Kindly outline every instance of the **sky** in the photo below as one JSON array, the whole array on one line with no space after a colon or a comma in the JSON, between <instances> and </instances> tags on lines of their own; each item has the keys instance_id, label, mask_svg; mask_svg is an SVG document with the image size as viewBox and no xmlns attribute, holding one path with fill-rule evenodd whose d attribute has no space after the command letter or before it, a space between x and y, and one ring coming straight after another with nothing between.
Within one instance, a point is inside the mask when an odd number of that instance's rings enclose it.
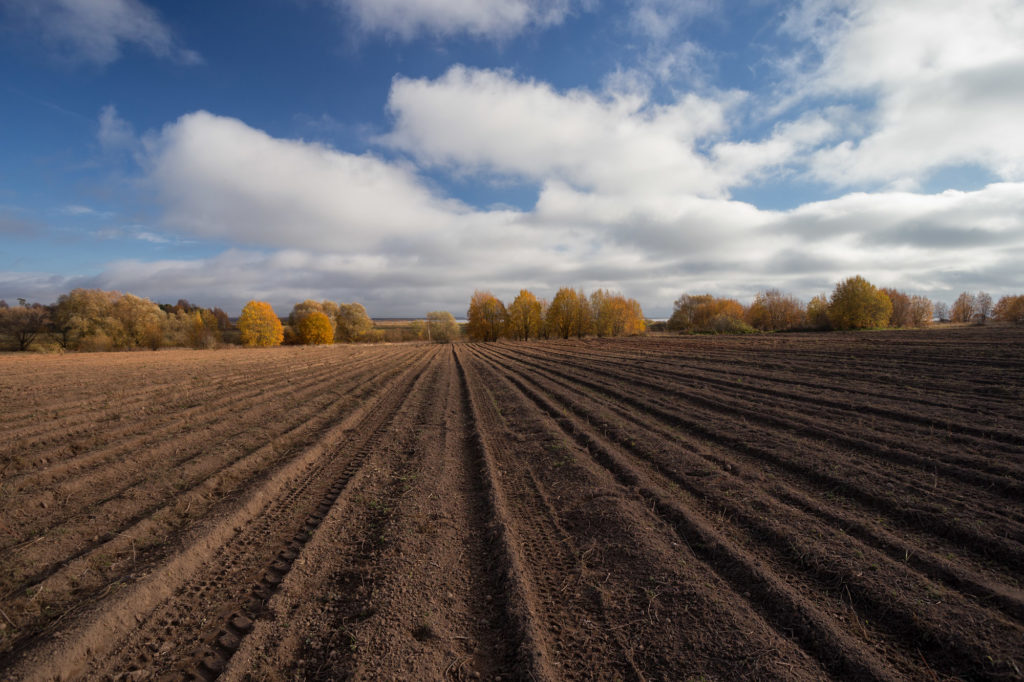
<instances>
[{"instance_id":1,"label":"sky","mask_svg":"<svg viewBox=\"0 0 1024 682\"><path fill-rule=\"evenodd\" d=\"M806 300L857 273L876 283L950 303L962 291L986 290L995 298L1024 290L1024 0L241 0L218 2L135 0L0 0L0 299L50 302L75 287L121 290L169 303L182 298L236 314L248 299L269 300L281 315L306 298L362 302L375 317L411 317L442 309L463 317L474 289L489 290L508 303L522 287L548 299L562 286L611 289L637 299L650 317L666 317L681 293L711 293L748 302L760 289L777 288Z\"/></svg>"}]
</instances>

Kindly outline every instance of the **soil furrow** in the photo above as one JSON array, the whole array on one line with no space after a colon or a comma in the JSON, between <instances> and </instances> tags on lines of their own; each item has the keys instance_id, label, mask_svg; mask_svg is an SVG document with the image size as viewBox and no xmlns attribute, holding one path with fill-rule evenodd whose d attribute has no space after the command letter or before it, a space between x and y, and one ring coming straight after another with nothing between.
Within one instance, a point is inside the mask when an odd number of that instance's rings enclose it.
<instances>
[{"instance_id":1,"label":"soil furrow","mask_svg":"<svg viewBox=\"0 0 1024 682\"><path fill-rule=\"evenodd\" d=\"M275 526L272 520L279 517L295 518L295 525L301 529L334 483L346 474L347 459L331 454L347 437L363 438L363 431L374 432L368 425L378 424L397 409L409 386L424 372L425 357L387 384L362 406L305 449L240 502L235 511L225 513L153 572L121 591L122 595L104 594L71 625L71 635L39 640L42 645L19 656L18 669L25 670L44 663L52 671L94 669L112 663L100 655L127 633L136 639L148 630L166 642L169 629L187 642L191 637L188 626L177 630L171 624L175 617L163 624L152 611L159 601L175 595L200 595L207 599L222 599L246 588L235 580L240 573L255 573L269 565L276 552L270 541L280 539L281 548L298 533L294 529ZM216 561L225 551L260 556L260 562L236 557L222 562ZM186 609L182 617L204 619L213 614ZM194 577L203 564L212 572L204 581ZM327 468L336 472L333 479L324 475ZM139 650L136 657L153 655ZM137 628L136 619L149 625ZM7 656L0 667L11 663ZM180 646L173 654L182 654ZM122 652L129 646L121 643Z\"/></svg>"},{"instance_id":2,"label":"soil furrow","mask_svg":"<svg viewBox=\"0 0 1024 682\"><path fill-rule=\"evenodd\" d=\"M93 509L87 526L76 532L72 526L65 527L60 540L69 541L76 536L86 543L46 564L41 557L54 555L62 543L37 544L40 557L29 552L8 563L8 570L14 571L19 566L35 568L37 572L8 590L8 603L15 608L10 613L19 614L20 599L11 601L10 597L29 590L46 590L49 595L48 604L58 612L63 610L59 594L67 594L67 599L79 600L101 592L112 582L119 582L125 574L138 574L151 564L160 560L175 536L185 534L192 520L200 520L214 509L231 503L239 485L251 485L268 476L304 443L313 442L321 432L353 410L355 405L350 396L323 410L312 413L308 419L286 432L274 435L272 446L264 445L217 464L217 469L188 487L176 487L174 495L161 495L158 487L153 498L134 494L132 499L142 501L157 500L134 515L124 516L133 507L122 504L113 508L113 514L104 516L102 506ZM126 561L118 571L116 566L102 566L105 557L123 556L129 550L131 555L130 566ZM27 636L46 622L38 617L30 623L19 623ZM369 381L376 383L394 372L382 372ZM110 528L100 536L89 537ZM365 390L356 395L369 395Z\"/></svg>"},{"instance_id":3,"label":"soil furrow","mask_svg":"<svg viewBox=\"0 0 1024 682\"><path fill-rule=\"evenodd\" d=\"M1015 649L1010 644L1024 636L1024 630L964 602L956 593L918 579L898 562L874 554L871 548L849 540L843 533L786 509L749 485L743 500L736 498L739 486L692 485L682 475L660 480L663 470L647 473L662 491L670 489L670 481L692 495L688 507L703 507L705 519L714 516L727 521L718 528L749 555L768 559L774 573L810 587L803 594L814 595L814 604L838 612L848 596L852 621L872 629L874 640L889 638L890 646L868 640L864 644L884 652L910 648L901 667L916 671L914 646L925 653L932 667L955 676L988 668L991 660L1008 661ZM625 471L624 462L631 456L646 462L631 439L614 444L593 432L586 422L563 416L563 408L551 402L548 396L539 394L530 374L509 379L546 411L583 445ZM955 629L957 622L974 622L973 633ZM993 675L1007 672L1007 665L989 670ZM923 600L918 595L932 595L938 602ZM657 502L665 503L667 497L662 493ZM809 541L817 529L821 536ZM939 610L933 603L945 604Z\"/></svg>"},{"instance_id":4,"label":"soil furrow","mask_svg":"<svg viewBox=\"0 0 1024 682\"><path fill-rule=\"evenodd\" d=\"M926 489L919 480L906 478L906 484L897 490L893 484L905 477L897 474L892 465L886 467L876 464L865 466L848 456L832 455L826 465L816 453L835 450L829 444L792 434L782 434L761 428L753 429L741 420L735 420L725 413L703 415L660 396L623 390L621 386L596 374L586 375L567 371L560 365L526 361L533 370L546 371L644 411L676 429L684 436L710 441L753 460L765 461L804 478L827 493L846 496L904 524L964 544L983 560L998 560L1012 570L1024 561L1024 548L1018 543L998 534L998 527L980 527L976 524L968 525L948 515L950 486ZM969 496L965 491L958 502L968 511L979 506L979 492L971 490ZM916 497L925 499L912 506L906 501Z\"/></svg>"},{"instance_id":5,"label":"soil furrow","mask_svg":"<svg viewBox=\"0 0 1024 682\"><path fill-rule=\"evenodd\" d=\"M644 505L637 506L633 497L607 471L593 464L549 417L523 396L473 347L483 384L489 387L519 434L526 428L526 443L542 445L529 456L530 446L518 445L522 458L531 462L539 487L548 489L550 505L577 554L580 574L571 583L592 590L610 636L602 644L610 656L617 648L626 659L629 673L639 679L683 679L705 675L737 675L764 678L785 676L802 679L818 679L824 675L805 654L759 619L751 615L743 599L701 568L696 557L679 558L683 547L678 536ZM732 638L730 633L746 632L743 643ZM559 678L575 674L561 668Z\"/></svg>"},{"instance_id":6,"label":"soil furrow","mask_svg":"<svg viewBox=\"0 0 1024 682\"><path fill-rule=\"evenodd\" d=\"M696 407L763 425L769 429L806 436L813 436L827 442L846 447L860 455L877 459L888 465L896 463L911 469L911 477L921 470L933 472L951 480L969 482L984 490L997 492L1015 501L1024 501L1024 484L1019 480L1020 468L1004 467L976 457L965 457L928 450L902 438L881 442L877 435L871 440L848 431L843 419L824 420L820 418L800 417L789 411L764 406L763 400L758 407L733 394L697 390L686 386L639 375L626 369L606 365L602 374L632 385L641 386L661 396L670 397ZM562 359L557 365L568 365L586 372L587 364L576 360ZM536 360L551 365L556 364L549 360Z\"/></svg>"}]
</instances>

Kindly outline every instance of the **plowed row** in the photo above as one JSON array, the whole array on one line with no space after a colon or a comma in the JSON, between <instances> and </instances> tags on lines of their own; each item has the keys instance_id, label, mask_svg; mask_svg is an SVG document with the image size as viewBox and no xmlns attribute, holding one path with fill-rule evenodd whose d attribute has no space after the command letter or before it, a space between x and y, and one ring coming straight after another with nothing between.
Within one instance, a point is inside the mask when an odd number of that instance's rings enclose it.
<instances>
[{"instance_id":1,"label":"plowed row","mask_svg":"<svg viewBox=\"0 0 1024 682\"><path fill-rule=\"evenodd\" d=\"M554 341L519 343L310 348L0 358L0 678L213 679L819 679L1024 679L1024 334L1012 328L890 333Z\"/></svg>"}]
</instances>

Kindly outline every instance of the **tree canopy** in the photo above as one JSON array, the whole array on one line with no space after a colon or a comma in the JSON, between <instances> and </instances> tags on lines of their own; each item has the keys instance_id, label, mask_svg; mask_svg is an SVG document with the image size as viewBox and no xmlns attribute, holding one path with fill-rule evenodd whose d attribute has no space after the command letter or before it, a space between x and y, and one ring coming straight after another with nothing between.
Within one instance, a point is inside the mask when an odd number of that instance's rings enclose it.
<instances>
[{"instance_id":1,"label":"tree canopy","mask_svg":"<svg viewBox=\"0 0 1024 682\"><path fill-rule=\"evenodd\" d=\"M834 329L857 329L881 327L886 326L892 313L893 305L887 295L862 277L858 275L846 279L837 285L831 297L828 312L828 320Z\"/></svg>"},{"instance_id":2,"label":"tree canopy","mask_svg":"<svg viewBox=\"0 0 1024 682\"><path fill-rule=\"evenodd\" d=\"M244 306L238 322L238 327L241 333L242 342L247 346L262 347L276 346L281 344L284 338L283 327L280 320L269 303L258 301L251 301Z\"/></svg>"}]
</instances>

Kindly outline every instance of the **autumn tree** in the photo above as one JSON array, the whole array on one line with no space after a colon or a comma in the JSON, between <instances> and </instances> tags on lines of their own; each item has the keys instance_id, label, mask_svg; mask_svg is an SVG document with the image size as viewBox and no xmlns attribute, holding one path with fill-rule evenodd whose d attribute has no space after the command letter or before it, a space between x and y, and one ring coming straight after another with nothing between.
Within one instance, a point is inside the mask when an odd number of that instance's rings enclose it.
<instances>
[{"instance_id":1,"label":"autumn tree","mask_svg":"<svg viewBox=\"0 0 1024 682\"><path fill-rule=\"evenodd\" d=\"M591 294L589 301L591 312L591 331L600 337L610 336L635 335L643 333L646 329L646 325L641 308L638 302L633 299L627 299L621 294L599 289Z\"/></svg>"},{"instance_id":2,"label":"autumn tree","mask_svg":"<svg viewBox=\"0 0 1024 682\"><path fill-rule=\"evenodd\" d=\"M510 337L515 339L528 340L539 336L541 324L541 304L532 292L522 289L507 309L507 332Z\"/></svg>"},{"instance_id":3,"label":"autumn tree","mask_svg":"<svg viewBox=\"0 0 1024 682\"><path fill-rule=\"evenodd\" d=\"M718 298L710 294L698 295L683 294L675 301L672 315L667 324L668 329L674 331L713 331L712 326L713 320L717 331L731 321L742 322L744 312L743 307L736 299L726 298Z\"/></svg>"},{"instance_id":4,"label":"autumn tree","mask_svg":"<svg viewBox=\"0 0 1024 682\"><path fill-rule=\"evenodd\" d=\"M243 344L247 346L265 347L281 345L283 339L283 327L280 320L269 303L257 301L250 301L243 309L238 324Z\"/></svg>"},{"instance_id":5,"label":"autumn tree","mask_svg":"<svg viewBox=\"0 0 1024 682\"><path fill-rule=\"evenodd\" d=\"M367 339L373 328L373 323L364 306L354 302L345 304L339 304L336 316L336 327L335 338L337 342L349 343Z\"/></svg>"},{"instance_id":6,"label":"autumn tree","mask_svg":"<svg viewBox=\"0 0 1024 682\"><path fill-rule=\"evenodd\" d=\"M934 316L941 322L950 321L950 307L947 303L940 301L936 301L933 306Z\"/></svg>"},{"instance_id":7,"label":"autumn tree","mask_svg":"<svg viewBox=\"0 0 1024 682\"><path fill-rule=\"evenodd\" d=\"M1000 298L993 309L992 316L996 319L1003 322L1018 324L1024 324L1024 295L1007 295Z\"/></svg>"},{"instance_id":8,"label":"autumn tree","mask_svg":"<svg viewBox=\"0 0 1024 682\"><path fill-rule=\"evenodd\" d=\"M919 295L915 295L910 298L910 309L909 314L911 326L918 327L925 327L931 324L933 316L933 303L927 298Z\"/></svg>"},{"instance_id":9,"label":"autumn tree","mask_svg":"<svg viewBox=\"0 0 1024 682\"><path fill-rule=\"evenodd\" d=\"M968 323L972 321L976 312L976 299L974 295L965 291L960 294L953 304L950 310L950 321L956 323Z\"/></svg>"},{"instance_id":10,"label":"autumn tree","mask_svg":"<svg viewBox=\"0 0 1024 682\"><path fill-rule=\"evenodd\" d=\"M858 275L838 283L829 301L828 316L831 326L836 329L856 329L881 327L886 325L892 312L892 303L883 291L878 289L864 278Z\"/></svg>"},{"instance_id":11,"label":"autumn tree","mask_svg":"<svg viewBox=\"0 0 1024 682\"><path fill-rule=\"evenodd\" d=\"M823 293L815 296L808 302L806 310L806 316L808 325L814 329L823 330L829 329L831 325L828 316L828 311L829 303L827 294Z\"/></svg>"},{"instance_id":12,"label":"autumn tree","mask_svg":"<svg viewBox=\"0 0 1024 682\"><path fill-rule=\"evenodd\" d=\"M53 335L62 348L70 350L84 350L109 348L112 344L109 331L114 322L112 315L113 304L122 296L119 292L78 288L60 296L51 313Z\"/></svg>"},{"instance_id":13,"label":"autumn tree","mask_svg":"<svg viewBox=\"0 0 1024 682\"><path fill-rule=\"evenodd\" d=\"M806 314L803 304L797 299L790 295L785 295L777 289L769 289L758 293L751 304L745 312L746 322L755 328L765 331L774 331L802 327L806 322Z\"/></svg>"},{"instance_id":14,"label":"autumn tree","mask_svg":"<svg viewBox=\"0 0 1024 682\"><path fill-rule=\"evenodd\" d=\"M109 314L114 323L108 328L115 347L132 349L141 347L158 348L162 345L163 333L167 315L157 304L148 299L130 294L123 294L115 301Z\"/></svg>"},{"instance_id":15,"label":"autumn tree","mask_svg":"<svg viewBox=\"0 0 1024 682\"><path fill-rule=\"evenodd\" d=\"M575 292L575 297L573 301L575 307L573 317L574 323L574 327L573 331L578 338L582 338L586 335L592 333L593 322L592 311L588 298L583 290L580 289Z\"/></svg>"},{"instance_id":16,"label":"autumn tree","mask_svg":"<svg viewBox=\"0 0 1024 682\"><path fill-rule=\"evenodd\" d=\"M321 311L315 310L302 316L297 324L295 329L299 343L307 345L323 345L333 343L335 335L335 330L328 316Z\"/></svg>"},{"instance_id":17,"label":"autumn tree","mask_svg":"<svg viewBox=\"0 0 1024 682\"><path fill-rule=\"evenodd\" d=\"M6 335L11 339L13 346L19 351L26 351L41 332L43 332L49 320L49 308L40 304L30 304L22 300L20 306L0 306L0 334Z\"/></svg>"},{"instance_id":18,"label":"autumn tree","mask_svg":"<svg viewBox=\"0 0 1024 682\"><path fill-rule=\"evenodd\" d=\"M910 296L905 293L894 288L882 288L879 290L886 294L892 305L892 311L886 326L893 327L907 327L911 326L911 301Z\"/></svg>"},{"instance_id":19,"label":"autumn tree","mask_svg":"<svg viewBox=\"0 0 1024 682\"><path fill-rule=\"evenodd\" d=\"M577 292L573 289L568 287L560 288L548 307L546 322L551 335L558 338L568 339L578 328L577 314L579 309Z\"/></svg>"},{"instance_id":20,"label":"autumn tree","mask_svg":"<svg viewBox=\"0 0 1024 682\"><path fill-rule=\"evenodd\" d=\"M470 339L476 341L496 341L502 333L506 325L507 313L504 304L488 291L477 291L473 294L467 314L468 322L466 331Z\"/></svg>"},{"instance_id":21,"label":"autumn tree","mask_svg":"<svg viewBox=\"0 0 1024 682\"><path fill-rule=\"evenodd\" d=\"M458 336L459 330L458 325L453 315L447 311L432 311L427 314L427 320L426 327L429 338L433 341L439 343L448 343L454 340Z\"/></svg>"}]
</instances>

